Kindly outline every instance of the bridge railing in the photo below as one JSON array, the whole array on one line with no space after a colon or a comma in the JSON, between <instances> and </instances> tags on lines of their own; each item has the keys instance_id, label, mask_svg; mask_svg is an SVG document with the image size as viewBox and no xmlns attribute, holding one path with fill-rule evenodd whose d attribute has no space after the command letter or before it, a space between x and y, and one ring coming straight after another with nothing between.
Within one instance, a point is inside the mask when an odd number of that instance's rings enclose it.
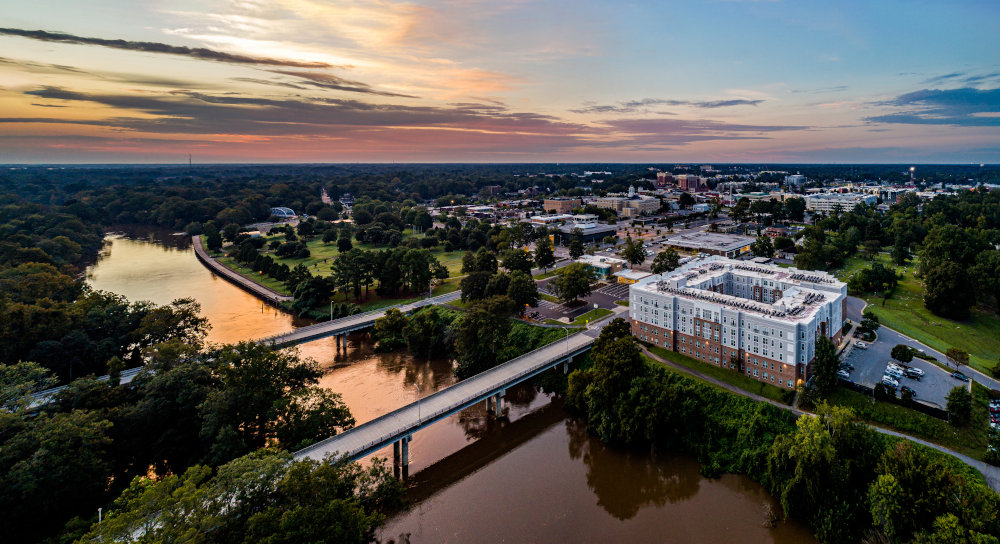
<instances>
[{"instance_id":1,"label":"bridge railing","mask_svg":"<svg viewBox=\"0 0 1000 544\"><path fill-rule=\"evenodd\" d=\"M568 355L568 346L567 351L549 359L539 365L530 367L514 375L464 396L460 401L449 404L445 407L420 418L414 426L419 426L425 421L431 420L453 411L460 406L496 390L511 386L528 375L536 372L538 368ZM586 330L580 330L561 340L538 348L445 389L436 392L418 401L426 404L448 394L454 394L456 388L468 387L486 378L488 374L499 372L545 350L570 341ZM384 421L392 419L412 409L416 403L414 402L339 434L304 448L294 453L294 457L300 457L323 447L331 441L338 440ZM365 443L358 451L364 451L379 444L384 443L408 430L404 427ZM573 348L573 355L580 347L589 346L593 342L588 342Z\"/></svg>"},{"instance_id":2,"label":"bridge railing","mask_svg":"<svg viewBox=\"0 0 1000 544\"><path fill-rule=\"evenodd\" d=\"M278 339L300 334L308 334L315 331L320 331L332 328L336 329L338 325L377 314L386 312L389 309L395 308L399 309L406 308L414 309L420 307L433 304L441 300L450 296L454 296L454 292L435 296L428 299L422 299L408 303L395 306L390 306L339 318L331 321L327 321L297 328L292 331L285 333L274 335L258 340L261 343L271 343Z\"/></svg>"}]
</instances>

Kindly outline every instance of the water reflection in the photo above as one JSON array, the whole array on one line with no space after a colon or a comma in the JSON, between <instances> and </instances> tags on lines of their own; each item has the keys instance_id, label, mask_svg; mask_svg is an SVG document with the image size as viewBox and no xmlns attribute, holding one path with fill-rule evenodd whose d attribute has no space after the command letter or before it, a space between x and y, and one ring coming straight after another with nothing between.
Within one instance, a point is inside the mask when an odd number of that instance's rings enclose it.
<instances>
[{"instance_id":1,"label":"water reflection","mask_svg":"<svg viewBox=\"0 0 1000 544\"><path fill-rule=\"evenodd\" d=\"M568 447L570 459L582 459L587 467L586 481L588 486L598 498L597 504L614 517L623 521L633 518L642 508L650 506L662 507L668 503L688 500L698 492L701 479L698 463L690 458L671 456L665 460L658 457L655 452L641 452L611 448L587 432L585 422L576 418L567 418L565 424L569 438Z\"/></svg>"}]
</instances>

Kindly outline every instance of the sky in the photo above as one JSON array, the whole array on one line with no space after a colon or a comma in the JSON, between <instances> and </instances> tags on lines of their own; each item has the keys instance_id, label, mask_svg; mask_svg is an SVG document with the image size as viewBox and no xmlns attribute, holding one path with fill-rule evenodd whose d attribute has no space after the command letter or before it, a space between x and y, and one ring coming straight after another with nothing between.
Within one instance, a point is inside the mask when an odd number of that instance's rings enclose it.
<instances>
[{"instance_id":1,"label":"sky","mask_svg":"<svg viewBox=\"0 0 1000 544\"><path fill-rule=\"evenodd\" d=\"M1000 163L1000 1L725 0L628 2L496 0L409 1L269 0L34 0L0 4L0 163L185 163L255 162L557 162Z\"/></svg>"}]
</instances>

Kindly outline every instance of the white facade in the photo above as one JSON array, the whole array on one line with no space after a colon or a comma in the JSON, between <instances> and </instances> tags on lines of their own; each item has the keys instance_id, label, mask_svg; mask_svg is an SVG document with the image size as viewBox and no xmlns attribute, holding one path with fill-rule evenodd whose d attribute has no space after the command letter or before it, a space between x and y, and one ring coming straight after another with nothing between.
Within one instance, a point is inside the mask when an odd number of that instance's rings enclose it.
<instances>
[{"instance_id":1,"label":"white facade","mask_svg":"<svg viewBox=\"0 0 1000 544\"><path fill-rule=\"evenodd\" d=\"M814 211L831 212L839 206L843 212L850 212L857 204L862 203L873 205L877 203L877 195L855 193L825 193L805 197L807 210Z\"/></svg>"},{"instance_id":2,"label":"white facade","mask_svg":"<svg viewBox=\"0 0 1000 544\"><path fill-rule=\"evenodd\" d=\"M846 284L823 272L807 272L770 265L760 265L714 256L694 260L669 273L643 279L630 286L630 315L634 335L645 341L721 366L729 366L734 355L741 360L747 375L786 388L794 387L798 380L807 378L809 365L815 354L815 343L818 335L839 339L847 293Z\"/></svg>"}]
</instances>

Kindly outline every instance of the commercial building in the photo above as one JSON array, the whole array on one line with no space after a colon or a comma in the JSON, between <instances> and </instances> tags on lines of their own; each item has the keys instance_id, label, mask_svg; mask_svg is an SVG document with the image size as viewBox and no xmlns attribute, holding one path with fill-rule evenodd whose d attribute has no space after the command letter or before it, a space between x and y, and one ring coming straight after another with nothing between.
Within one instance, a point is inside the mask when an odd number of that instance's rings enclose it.
<instances>
[{"instance_id":1,"label":"commercial building","mask_svg":"<svg viewBox=\"0 0 1000 544\"><path fill-rule=\"evenodd\" d=\"M657 172L656 177L656 183L657 187L665 187L674 184L674 177L672 173L664 172Z\"/></svg>"},{"instance_id":2,"label":"commercial building","mask_svg":"<svg viewBox=\"0 0 1000 544\"><path fill-rule=\"evenodd\" d=\"M850 212L857 204L864 203L872 205L876 204L878 198L876 195L856 193L821 193L823 194L810 195L805 197L807 210L829 213L838 208L844 212Z\"/></svg>"},{"instance_id":3,"label":"commercial building","mask_svg":"<svg viewBox=\"0 0 1000 544\"><path fill-rule=\"evenodd\" d=\"M600 279L606 279L624 268L626 261L612 257L606 257L590 255L583 255L575 262L585 264L594 271L596 276Z\"/></svg>"},{"instance_id":4,"label":"commercial building","mask_svg":"<svg viewBox=\"0 0 1000 544\"><path fill-rule=\"evenodd\" d=\"M553 198L543 200L543 208L546 212L556 214L562 214L571 212L573 209L582 208L582 200L577 198Z\"/></svg>"},{"instance_id":5,"label":"commercial building","mask_svg":"<svg viewBox=\"0 0 1000 544\"><path fill-rule=\"evenodd\" d=\"M708 192L708 187L700 176L689 174L681 174L676 176L677 184L680 189L686 192Z\"/></svg>"},{"instance_id":6,"label":"commercial building","mask_svg":"<svg viewBox=\"0 0 1000 544\"><path fill-rule=\"evenodd\" d=\"M805 184L809 180L805 175L798 174L791 175L785 176L784 181L786 185L793 185L797 186Z\"/></svg>"},{"instance_id":7,"label":"commercial building","mask_svg":"<svg viewBox=\"0 0 1000 544\"><path fill-rule=\"evenodd\" d=\"M631 285L652 275L652 273L635 270L620 270L614 274L619 284Z\"/></svg>"},{"instance_id":8,"label":"commercial building","mask_svg":"<svg viewBox=\"0 0 1000 544\"><path fill-rule=\"evenodd\" d=\"M711 255L718 255L730 258L734 258L750 251L750 245L756 240L751 237L730 234L703 232L690 232L671 236L663 243L679 251L691 253L705 253Z\"/></svg>"},{"instance_id":9,"label":"commercial building","mask_svg":"<svg viewBox=\"0 0 1000 544\"><path fill-rule=\"evenodd\" d=\"M531 223L536 226L557 224L572 219L573 216L568 214L552 214L550 215L535 215L530 218Z\"/></svg>"},{"instance_id":10,"label":"commercial building","mask_svg":"<svg viewBox=\"0 0 1000 544\"><path fill-rule=\"evenodd\" d=\"M652 214L659 210L661 201L657 198L639 195L637 195L634 186L630 186L627 196L611 196L599 197L593 202L597 207L612 210L622 217L637 217L646 214Z\"/></svg>"},{"instance_id":11,"label":"commercial building","mask_svg":"<svg viewBox=\"0 0 1000 544\"><path fill-rule=\"evenodd\" d=\"M632 334L640 339L712 364L743 372L748 376L784 388L792 388L809 377L817 339L824 335L836 343L840 341L847 292L846 285L825 272L802 271L770 265L752 264L721 257L709 257L694 260L669 273L648 277L630 286L630 318Z\"/></svg>"}]
</instances>

